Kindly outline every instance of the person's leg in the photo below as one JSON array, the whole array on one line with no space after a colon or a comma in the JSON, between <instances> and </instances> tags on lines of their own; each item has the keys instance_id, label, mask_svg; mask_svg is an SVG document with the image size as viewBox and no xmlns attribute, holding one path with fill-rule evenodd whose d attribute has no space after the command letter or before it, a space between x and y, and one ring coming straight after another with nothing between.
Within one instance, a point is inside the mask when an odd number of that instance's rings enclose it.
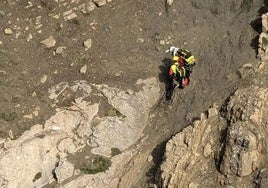
<instances>
[{"instance_id":1,"label":"person's leg","mask_svg":"<svg viewBox=\"0 0 268 188\"><path fill-rule=\"evenodd\" d=\"M189 86L190 81L190 77L192 70L187 68L186 71L186 77L188 80L187 86L188 84Z\"/></svg>"},{"instance_id":2,"label":"person's leg","mask_svg":"<svg viewBox=\"0 0 268 188\"><path fill-rule=\"evenodd\" d=\"M172 78L171 77L168 81L168 83L166 87L166 101L167 101L171 100L174 88L174 83Z\"/></svg>"},{"instance_id":3,"label":"person's leg","mask_svg":"<svg viewBox=\"0 0 268 188\"><path fill-rule=\"evenodd\" d=\"M181 89L185 88L184 87L183 82L183 78L180 77L179 80L179 86L177 86Z\"/></svg>"}]
</instances>

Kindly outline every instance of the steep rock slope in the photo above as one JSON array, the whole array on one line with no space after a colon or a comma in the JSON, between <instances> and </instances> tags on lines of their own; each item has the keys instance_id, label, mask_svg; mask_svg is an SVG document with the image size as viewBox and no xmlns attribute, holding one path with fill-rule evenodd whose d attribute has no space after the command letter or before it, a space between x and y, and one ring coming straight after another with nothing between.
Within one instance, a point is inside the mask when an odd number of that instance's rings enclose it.
<instances>
[{"instance_id":1,"label":"steep rock slope","mask_svg":"<svg viewBox=\"0 0 268 188\"><path fill-rule=\"evenodd\" d=\"M245 85L235 91L221 108L214 106L209 109L206 114L201 115L200 120L196 120L193 124L176 135L167 143L166 147L165 158L161 167L161 172L160 183L161 187L187 187L191 188L198 187L220 187L224 186L249 188L247 187L267 187L268 183L267 174L267 167L268 134L267 130L268 126L268 107L267 52L268 43L266 43L268 26L267 21L268 13L262 16L263 31L260 35L259 42L259 51L260 61L253 67L244 66L239 70L250 71L252 73L245 77Z\"/></svg>"},{"instance_id":2,"label":"steep rock slope","mask_svg":"<svg viewBox=\"0 0 268 188\"><path fill-rule=\"evenodd\" d=\"M213 102L224 99L238 83L237 68L243 64L254 61L254 52L249 45L256 32L249 25L256 15L262 1L229 0L225 1L174 1L171 7L165 7L163 1L137 0L133 1L121 0L7 0L0 1L1 41L0 61L1 113L0 125L1 165L1 185L13 187L51 186L76 187L80 186L95 187L133 187L141 180L145 181L146 167L154 163L156 154L150 154L154 146L185 126L185 119L191 121ZM190 87L177 93L181 97L169 108L157 109L160 113L151 112L160 95L160 88L163 84L167 66L162 69L163 64L167 63L164 58L166 49L171 45L177 45L189 48L200 60L194 71ZM255 69L247 63L240 71L242 78ZM208 144L206 155L210 153ZM98 169L95 165L104 164ZM145 125L147 132L142 133ZM146 187L143 183L140 187Z\"/></svg>"}]
</instances>

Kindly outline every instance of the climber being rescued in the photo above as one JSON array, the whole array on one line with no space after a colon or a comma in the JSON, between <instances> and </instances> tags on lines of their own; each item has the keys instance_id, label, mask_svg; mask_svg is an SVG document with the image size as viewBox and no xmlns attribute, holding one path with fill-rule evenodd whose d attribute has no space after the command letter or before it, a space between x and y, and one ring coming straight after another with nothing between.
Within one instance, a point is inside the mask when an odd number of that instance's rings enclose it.
<instances>
[{"instance_id":1,"label":"climber being rescued","mask_svg":"<svg viewBox=\"0 0 268 188\"><path fill-rule=\"evenodd\" d=\"M181 65L180 64L178 61L178 56L174 56L173 59L174 63L170 66L169 72L169 76L171 81L171 83L174 88L177 87L182 88L187 85L188 85L188 78L187 76L185 67Z\"/></svg>"},{"instance_id":2,"label":"climber being rescued","mask_svg":"<svg viewBox=\"0 0 268 188\"><path fill-rule=\"evenodd\" d=\"M184 67L186 71L186 76L188 80L189 83L190 81L190 76L192 72L193 67L196 63L197 61L190 51L184 48L179 48L172 46L165 52L170 52L172 56L173 60L173 65L176 62L178 62L180 66Z\"/></svg>"},{"instance_id":3,"label":"climber being rescued","mask_svg":"<svg viewBox=\"0 0 268 188\"><path fill-rule=\"evenodd\" d=\"M187 72L184 66L181 66L179 62L178 61L179 56L174 56L173 59L173 64L170 66L169 71L169 82L168 86L166 90L166 100L169 101L171 100L173 93L174 89L179 88L183 89L184 87L188 85L189 81L188 77L187 76Z\"/></svg>"}]
</instances>

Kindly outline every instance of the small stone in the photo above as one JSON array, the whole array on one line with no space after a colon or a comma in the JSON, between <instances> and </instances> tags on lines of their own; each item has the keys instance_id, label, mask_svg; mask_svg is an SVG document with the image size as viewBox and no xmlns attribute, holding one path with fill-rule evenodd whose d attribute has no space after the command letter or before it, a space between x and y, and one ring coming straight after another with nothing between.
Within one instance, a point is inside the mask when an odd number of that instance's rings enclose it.
<instances>
[{"instance_id":1,"label":"small stone","mask_svg":"<svg viewBox=\"0 0 268 188\"><path fill-rule=\"evenodd\" d=\"M121 71L119 71L114 74L116 77L119 77L123 75L123 72Z\"/></svg>"},{"instance_id":2,"label":"small stone","mask_svg":"<svg viewBox=\"0 0 268 188\"><path fill-rule=\"evenodd\" d=\"M50 36L46 39L45 39L42 41L40 42L43 44L48 48L54 47L56 43L56 40L52 37L54 36Z\"/></svg>"},{"instance_id":3,"label":"small stone","mask_svg":"<svg viewBox=\"0 0 268 188\"><path fill-rule=\"evenodd\" d=\"M74 63L70 63L69 66L72 67L74 66Z\"/></svg>"},{"instance_id":4,"label":"small stone","mask_svg":"<svg viewBox=\"0 0 268 188\"><path fill-rule=\"evenodd\" d=\"M209 119L211 117L219 115L218 114L218 110L214 107L212 107L208 109L208 115Z\"/></svg>"},{"instance_id":5,"label":"small stone","mask_svg":"<svg viewBox=\"0 0 268 188\"><path fill-rule=\"evenodd\" d=\"M33 110L33 115L36 116L38 116L39 112L40 111L35 110L34 112Z\"/></svg>"},{"instance_id":6,"label":"small stone","mask_svg":"<svg viewBox=\"0 0 268 188\"><path fill-rule=\"evenodd\" d=\"M201 121L208 119L207 118L205 114L203 113L201 113L200 116Z\"/></svg>"},{"instance_id":7,"label":"small stone","mask_svg":"<svg viewBox=\"0 0 268 188\"><path fill-rule=\"evenodd\" d=\"M20 31L16 33L15 37L17 40L22 33Z\"/></svg>"},{"instance_id":8,"label":"small stone","mask_svg":"<svg viewBox=\"0 0 268 188\"><path fill-rule=\"evenodd\" d=\"M135 40L139 43L143 43L144 41L144 39L142 38L137 38L137 40Z\"/></svg>"},{"instance_id":9,"label":"small stone","mask_svg":"<svg viewBox=\"0 0 268 188\"><path fill-rule=\"evenodd\" d=\"M63 53L64 49L66 49L66 47L58 47L56 50L56 54L60 54Z\"/></svg>"},{"instance_id":10,"label":"small stone","mask_svg":"<svg viewBox=\"0 0 268 188\"><path fill-rule=\"evenodd\" d=\"M86 10L89 12L93 11L96 7L96 6L91 0L86 7Z\"/></svg>"},{"instance_id":11,"label":"small stone","mask_svg":"<svg viewBox=\"0 0 268 188\"><path fill-rule=\"evenodd\" d=\"M14 139L14 136L12 130L9 130L9 138Z\"/></svg>"},{"instance_id":12,"label":"small stone","mask_svg":"<svg viewBox=\"0 0 268 188\"><path fill-rule=\"evenodd\" d=\"M53 18L58 19L60 18L60 15L54 15Z\"/></svg>"},{"instance_id":13,"label":"small stone","mask_svg":"<svg viewBox=\"0 0 268 188\"><path fill-rule=\"evenodd\" d=\"M78 16L74 13L73 13L69 15L68 15L63 19L67 20L70 20L76 18Z\"/></svg>"},{"instance_id":14,"label":"small stone","mask_svg":"<svg viewBox=\"0 0 268 188\"><path fill-rule=\"evenodd\" d=\"M84 45L86 52L90 47L91 49L92 44L92 40L91 39L87 39L89 40L84 41L83 45Z\"/></svg>"},{"instance_id":15,"label":"small stone","mask_svg":"<svg viewBox=\"0 0 268 188\"><path fill-rule=\"evenodd\" d=\"M4 17L5 16L5 12L1 10L0 11L0 16Z\"/></svg>"},{"instance_id":16,"label":"small stone","mask_svg":"<svg viewBox=\"0 0 268 188\"><path fill-rule=\"evenodd\" d=\"M160 44L163 45L165 45L166 41L165 43L165 40L160 40Z\"/></svg>"},{"instance_id":17,"label":"small stone","mask_svg":"<svg viewBox=\"0 0 268 188\"><path fill-rule=\"evenodd\" d=\"M43 25L39 22L35 22L36 25L34 27L35 30L37 30L41 28L42 26Z\"/></svg>"},{"instance_id":18,"label":"small stone","mask_svg":"<svg viewBox=\"0 0 268 188\"><path fill-rule=\"evenodd\" d=\"M261 62L261 63L258 68L260 70L261 70L265 69L265 65L266 63L265 62ZM0 43L1 45L1 40Z\"/></svg>"},{"instance_id":19,"label":"small stone","mask_svg":"<svg viewBox=\"0 0 268 188\"><path fill-rule=\"evenodd\" d=\"M151 162L153 159L152 155L149 155L147 159L148 162Z\"/></svg>"},{"instance_id":20,"label":"small stone","mask_svg":"<svg viewBox=\"0 0 268 188\"><path fill-rule=\"evenodd\" d=\"M243 65L242 68L252 68L254 66L250 63L247 63Z\"/></svg>"},{"instance_id":21,"label":"small stone","mask_svg":"<svg viewBox=\"0 0 268 188\"><path fill-rule=\"evenodd\" d=\"M189 184L188 188L198 188L199 187L197 183L193 183L193 182Z\"/></svg>"},{"instance_id":22,"label":"small stone","mask_svg":"<svg viewBox=\"0 0 268 188\"><path fill-rule=\"evenodd\" d=\"M106 0L94 0L94 1L98 7L104 6L106 4Z\"/></svg>"},{"instance_id":23,"label":"small stone","mask_svg":"<svg viewBox=\"0 0 268 188\"><path fill-rule=\"evenodd\" d=\"M220 185L225 185L226 183L224 179L220 179L219 182Z\"/></svg>"},{"instance_id":24,"label":"small stone","mask_svg":"<svg viewBox=\"0 0 268 188\"><path fill-rule=\"evenodd\" d=\"M75 101L76 104L81 104L83 100L83 98L79 97L80 98L76 98Z\"/></svg>"},{"instance_id":25,"label":"small stone","mask_svg":"<svg viewBox=\"0 0 268 188\"><path fill-rule=\"evenodd\" d=\"M161 48L158 46L157 47L156 45L155 50L159 52L161 51Z\"/></svg>"},{"instance_id":26,"label":"small stone","mask_svg":"<svg viewBox=\"0 0 268 188\"><path fill-rule=\"evenodd\" d=\"M2 70L0 70L0 75L6 76L7 75L6 71Z\"/></svg>"},{"instance_id":27,"label":"small stone","mask_svg":"<svg viewBox=\"0 0 268 188\"><path fill-rule=\"evenodd\" d=\"M212 145L208 144L204 147L204 149L203 153L205 157L206 157L210 156L213 151L212 152L211 146Z\"/></svg>"},{"instance_id":28,"label":"small stone","mask_svg":"<svg viewBox=\"0 0 268 188\"><path fill-rule=\"evenodd\" d=\"M40 111L41 107L40 106L36 106L35 109L36 111Z\"/></svg>"},{"instance_id":29,"label":"small stone","mask_svg":"<svg viewBox=\"0 0 268 188\"><path fill-rule=\"evenodd\" d=\"M143 82L143 80L142 79L138 79L136 83L137 85L141 85Z\"/></svg>"},{"instance_id":30,"label":"small stone","mask_svg":"<svg viewBox=\"0 0 268 188\"><path fill-rule=\"evenodd\" d=\"M23 118L26 119L33 119L33 115L31 114L29 115L24 115Z\"/></svg>"},{"instance_id":31,"label":"small stone","mask_svg":"<svg viewBox=\"0 0 268 188\"><path fill-rule=\"evenodd\" d=\"M37 95L35 91L32 93L32 97L38 96Z\"/></svg>"},{"instance_id":32,"label":"small stone","mask_svg":"<svg viewBox=\"0 0 268 188\"><path fill-rule=\"evenodd\" d=\"M82 74L85 74L87 70L87 65L84 65L80 70L81 75Z\"/></svg>"},{"instance_id":33,"label":"small stone","mask_svg":"<svg viewBox=\"0 0 268 188\"><path fill-rule=\"evenodd\" d=\"M72 9L71 8L70 10L68 10L62 13L64 14L62 14L64 17L73 13Z\"/></svg>"},{"instance_id":34,"label":"small stone","mask_svg":"<svg viewBox=\"0 0 268 188\"><path fill-rule=\"evenodd\" d=\"M27 38L26 41L28 42L33 38L31 33L30 33Z\"/></svg>"},{"instance_id":35,"label":"small stone","mask_svg":"<svg viewBox=\"0 0 268 188\"><path fill-rule=\"evenodd\" d=\"M12 35L13 34L13 30L11 28L7 28L4 30L4 34L8 35Z\"/></svg>"},{"instance_id":36,"label":"small stone","mask_svg":"<svg viewBox=\"0 0 268 188\"><path fill-rule=\"evenodd\" d=\"M253 65L251 63L248 63L244 64L240 69L239 67L237 74L238 72L238 74L241 78L245 78L248 74L250 74L251 69L252 71Z\"/></svg>"},{"instance_id":37,"label":"small stone","mask_svg":"<svg viewBox=\"0 0 268 188\"><path fill-rule=\"evenodd\" d=\"M167 0L166 3L168 6L172 6L171 5L173 2L173 0Z\"/></svg>"},{"instance_id":38,"label":"small stone","mask_svg":"<svg viewBox=\"0 0 268 188\"><path fill-rule=\"evenodd\" d=\"M47 75L43 75L40 81L41 83L45 83L47 79Z\"/></svg>"},{"instance_id":39,"label":"small stone","mask_svg":"<svg viewBox=\"0 0 268 188\"><path fill-rule=\"evenodd\" d=\"M135 92L130 89L127 89L127 92L131 95L135 94L133 93Z\"/></svg>"},{"instance_id":40,"label":"small stone","mask_svg":"<svg viewBox=\"0 0 268 188\"><path fill-rule=\"evenodd\" d=\"M85 9L85 4L84 3L78 6L78 10L79 10L83 13L87 13Z\"/></svg>"}]
</instances>

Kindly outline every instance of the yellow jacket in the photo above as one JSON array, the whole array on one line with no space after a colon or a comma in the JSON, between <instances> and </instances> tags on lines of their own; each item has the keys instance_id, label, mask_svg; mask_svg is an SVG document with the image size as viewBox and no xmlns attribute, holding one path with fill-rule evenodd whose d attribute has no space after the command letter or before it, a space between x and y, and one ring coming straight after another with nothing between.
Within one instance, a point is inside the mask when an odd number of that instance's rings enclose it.
<instances>
[{"instance_id":1,"label":"yellow jacket","mask_svg":"<svg viewBox=\"0 0 268 188\"><path fill-rule=\"evenodd\" d=\"M184 77L186 76L186 71L184 67L180 66L176 63L174 64L170 67L169 74L171 77L175 75L175 76Z\"/></svg>"}]
</instances>

